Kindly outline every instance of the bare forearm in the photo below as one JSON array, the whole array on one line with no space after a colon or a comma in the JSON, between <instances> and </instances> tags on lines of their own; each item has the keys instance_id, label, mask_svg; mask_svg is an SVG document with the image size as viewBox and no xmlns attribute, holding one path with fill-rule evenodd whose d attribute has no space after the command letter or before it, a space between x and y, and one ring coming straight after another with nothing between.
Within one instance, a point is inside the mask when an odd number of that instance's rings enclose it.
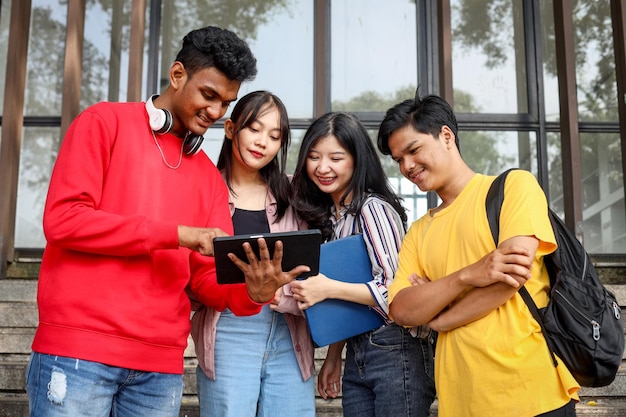
<instances>
[{"instance_id":1,"label":"bare forearm","mask_svg":"<svg viewBox=\"0 0 626 417\"><path fill-rule=\"evenodd\" d=\"M515 294L516 289L507 284L497 283L490 286L482 288L474 288L465 296L461 298L429 322L429 326L435 330L440 331L449 331L472 322L485 316L503 304Z\"/></svg>"},{"instance_id":2,"label":"bare forearm","mask_svg":"<svg viewBox=\"0 0 626 417\"><path fill-rule=\"evenodd\" d=\"M505 272L506 281L499 281L486 286L475 288L462 298L454 302L452 306L429 323L432 328L439 331L448 331L476 320L488 314L509 300L517 291L531 276L532 263L538 246L538 241L535 237L517 236L507 240L500 245L497 252L518 254L525 252L526 256L514 256L506 261L503 268L499 267L495 269ZM485 274L479 271L476 275ZM516 283L512 285L507 282Z\"/></svg>"},{"instance_id":3,"label":"bare forearm","mask_svg":"<svg viewBox=\"0 0 626 417\"><path fill-rule=\"evenodd\" d=\"M341 281L331 280L327 289L328 290L328 294L327 298L331 298L354 302L360 304L372 306L377 305L368 287L364 284L346 283Z\"/></svg>"},{"instance_id":4,"label":"bare forearm","mask_svg":"<svg viewBox=\"0 0 626 417\"><path fill-rule=\"evenodd\" d=\"M297 280L291 283L291 290L295 299L301 309L305 309L314 305L327 299L336 299L353 302L366 305L377 305L367 285L359 283L348 283L332 279L322 274L317 275L303 280Z\"/></svg>"},{"instance_id":5,"label":"bare forearm","mask_svg":"<svg viewBox=\"0 0 626 417\"><path fill-rule=\"evenodd\" d=\"M449 307L465 290L475 288L487 288L497 283L511 286L511 291L502 290L504 295L495 297L485 297L477 302L486 302L485 306L479 306L481 313L477 310L470 313L470 317L479 317L486 310L490 311L507 300L525 281L531 277L531 269L538 242L536 238L530 237L513 237L504 242L495 250L487 254L476 262L438 280L405 288L396 295L390 306L391 315L398 324L409 326L428 324L445 309ZM450 323L461 323L469 318L451 320Z\"/></svg>"},{"instance_id":6,"label":"bare forearm","mask_svg":"<svg viewBox=\"0 0 626 417\"><path fill-rule=\"evenodd\" d=\"M439 280L405 288L397 294L390 305L390 313L395 322L401 325L408 326L414 326L426 324L448 307L460 294L469 287L463 283L462 276L463 272L459 271Z\"/></svg>"},{"instance_id":7,"label":"bare forearm","mask_svg":"<svg viewBox=\"0 0 626 417\"><path fill-rule=\"evenodd\" d=\"M341 360L341 357L343 349L345 345L345 341L340 341L335 343L334 343L329 346L327 351L326 360L331 360L335 361L337 360Z\"/></svg>"}]
</instances>

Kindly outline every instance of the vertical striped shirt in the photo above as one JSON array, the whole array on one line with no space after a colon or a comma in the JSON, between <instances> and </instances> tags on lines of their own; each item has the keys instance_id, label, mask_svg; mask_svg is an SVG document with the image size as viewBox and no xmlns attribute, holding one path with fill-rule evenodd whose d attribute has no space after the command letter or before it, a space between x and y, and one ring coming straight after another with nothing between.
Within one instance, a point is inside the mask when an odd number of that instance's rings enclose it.
<instances>
[{"instance_id":1,"label":"vertical striped shirt","mask_svg":"<svg viewBox=\"0 0 626 417\"><path fill-rule=\"evenodd\" d=\"M331 217L333 228L333 239L337 239L355 234L362 233L372 266L372 280L366 283L377 305L374 309L378 311L384 318L388 325L391 321L388 315L387 287L391 284L398 266L398 253L405 234L405 230L400 216L391 204L374 195L367 197L358 215L348 214L345 208L340 211L339 215L333 210Z\"/></svg>"}]
</instances>

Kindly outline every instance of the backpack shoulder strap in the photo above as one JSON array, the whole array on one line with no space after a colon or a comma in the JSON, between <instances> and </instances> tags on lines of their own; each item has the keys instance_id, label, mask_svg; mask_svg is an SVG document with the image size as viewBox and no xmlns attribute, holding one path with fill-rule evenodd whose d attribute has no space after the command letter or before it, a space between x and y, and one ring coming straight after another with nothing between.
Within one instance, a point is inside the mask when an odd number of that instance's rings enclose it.
<instances>
[{"instance_id":1,"label":"backpack shoulder strap","mask_svg":"<svg viewBox=\"0 0 626 417\"><path fill-rule=\"evenodd\" d=\"M504 198L504 187L507 175L514 169L510 169L497 176L487 193L486 202L486 212L491 232L496 246L498 245L499 237L499 224L501 208ZM517 290L529 309L534 319L538 322L546 340L549 350L551 354L554 366L558 366L553 352L553 348L545 330L542 318L538 309L534 301L524 285Z\"/></svg>"},{"instance_id":2,"label":"backpack shoulder strap","mask_svg":"<svg viewBox=\"0 0 626 417\"><path fill-rule=\"evenodd\" d=\"M499 223L501 208L504 198L504 189L506 178L509 173L514 169L510 169L497 176L491 185L486 198L486 210L491 232L496 246L498 245L499 233Z\"/></svg>"}]
</instances>

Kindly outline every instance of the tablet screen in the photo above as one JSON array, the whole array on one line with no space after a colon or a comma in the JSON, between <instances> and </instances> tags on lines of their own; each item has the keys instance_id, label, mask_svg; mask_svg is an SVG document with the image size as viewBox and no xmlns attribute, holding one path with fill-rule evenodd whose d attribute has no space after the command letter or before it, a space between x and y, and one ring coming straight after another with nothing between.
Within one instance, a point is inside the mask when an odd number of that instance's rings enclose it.
<instances>
[{"instance_id":1,"label":"tablet screen","mask_svg":"<svg viewBox=\"0 0 626 417\"><path fill-rule=\"evenodd\" d=\"M243 247L243 242L249 242L255 254L259 258L258 238L262 237L266 240L270 255L272 258L276 241L280 240L283 244L283 252L282 267L283 271L288 271L299 265L306 265L310 267L310 271L298 277L302 278L319 274L319 263L321 239L321 233L318 229L300 231L228 236L229 237L217 237L213 240L217 275L217 282L221 284L245 283L244 273L228 258L227 253L233 253L244 262L248 263Z\"/></svg>"}]
</instances>

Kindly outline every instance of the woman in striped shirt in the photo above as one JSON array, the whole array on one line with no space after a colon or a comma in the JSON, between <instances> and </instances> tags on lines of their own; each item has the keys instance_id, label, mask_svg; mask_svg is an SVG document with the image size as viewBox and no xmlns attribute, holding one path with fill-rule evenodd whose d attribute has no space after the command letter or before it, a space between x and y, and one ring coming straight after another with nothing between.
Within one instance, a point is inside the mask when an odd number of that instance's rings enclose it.
<instances>
[{"instance_id":1,"label":"woman in striped shirt","mask_svg":"<svg viewBox=\"0 0 626 417\"><path fill-rule=\"evenodd\" d=\"M413 415L427 417L435 395L433 376L433 344L428 332L418 334L396 324L388 317L387 289L397 269L398 253L405 232L406 214L400 200L391 189L372 142L364 126L353 114L342 112L331 112L314 121L303 138L292 183L293 205L301 219L305 220L310 228L320 229L326 241L362 233L372 265L372 279L365 284L340 282L322 274L304 280L291 282L291 289L301 308L305 309L328 298L340 299L371 306L383 317L385 324L379 328L331 345L318 377L318 389L322 398L336 398L343 387L342 405L344 417L359 416L404 416ZM341 354L347 344L344 374L341 382Z\"/></svg>"}]
</instances>

